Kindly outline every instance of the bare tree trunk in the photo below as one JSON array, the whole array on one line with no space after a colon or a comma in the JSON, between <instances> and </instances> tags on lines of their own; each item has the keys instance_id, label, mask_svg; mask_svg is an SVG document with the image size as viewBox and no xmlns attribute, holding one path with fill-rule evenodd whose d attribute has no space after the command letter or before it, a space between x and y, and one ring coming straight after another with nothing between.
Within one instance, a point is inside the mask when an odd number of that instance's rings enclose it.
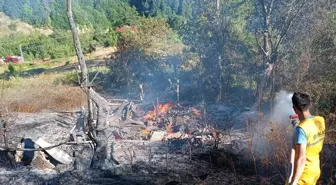
<instances>
[{"instance_id":1,"label":"bare tree trunk","mask_svg":"<svg viewBox=\"0 0 336 185\"><path fill-rule=\"evenodd\" d=\"M95 142L96 146L93 158L92 165L94 167L100 168L104 165L108 155L107 146L108 145L107 138L106 130L107 126L107 119L109 107L109 103L97 93L92 89L90 87L88 74L85 59L81 47L75 22L74 21L72 11L72 0L67 0L67 15L73 38L75 48L81 72L81 78L80 85L83 90L88 96L88 104L89 116L88 114L89 137ZM97 105L98 111L97 119L97 124L96 128L92 125L93 121L92 118L93 118L92 114L93 108L93 101ZM81 148L80 152L83 152L83 148ZM90 148L84 148L84 150L88 150Z\"/></svg>"},{"instance_id":2,"label":"bare tree trunk","mask_svg":"<svg viewBox=\"0 0 336 185\"><path fill-rule=\"evenodd\" d=\"M272 0L272 3L268 6L267 6L265 1L263 0L259 0L261 6L263 23L263 45L261 48L263 52L264 57L263 62L263 66L265 67L267 63L271 62L270 59L272 52L271 43L270 32L269 27L270 29L270 22L271 18L272 6L274 0ZM260 104L261 106L264 96L264 92L267 85L267 82L269 78L268 74L264 74L262 78L258 87L258 91L257 93L258 95L256 103L254 104L254 108L260 109Z\"/></svg>"},{"instance_id":3,"label":"bare tree trunk","mask_svg":"<svg viewBox=\"0 0 336 185\"><path fill-rule=\"evenodd\" d=\"M96 136L95 140L96 144L96 150L94 154L93 161L93 167L96 168L102 168L106 166L107 162L106 160L110 160L108 146L108 137L107 137L109 134L107 129L108 125L107 119L109 111L109 103L102 97L92 89L90 89L90 97L98 106L97 125L97 129L95 134Z\"/></svg>"},{"instance_id":4,"label":"bare tree trunk","mask_svg":"<svg viewBox=\"0 0 336 185\"><path fill-rule=\"evenodd\" d=\"M71 0L67 0L67 15L70 26L72 33L75 49L80 67L81 73L81 84L79 85L86 87L89 83L88 75L87 70L85 59L82 51L80 41L79 39L77 30L76 25L73 18L72 9L72 2Z\"/></svg>"},{"instance_id":5,"label":"bare tree trunk","mask_svg":"<svg viewBox=\"0 0 336 185\"><path fill-rule=\"evenodd\" d=\"M283 20L280 24L279 28L273 28L272 27L271 19L274 11L272 10L282 8L280 7L274 7L276 3L276 0L257 0L256 8L260 10L261 14L262 24L262 35L263 45L259 44L258 38L256 38L261 51L262 51L264 57L263 62L263 67L274 67L278 60L278 55L279 47L282 43L285 37L290 29L292 24L294 20L296 20L299 14L304 8L308 1L304 0L300 1L290 1L288 5L289 8L282 13L281 18ZM265 73L267 73L268 70L271 74L265 74L261 77L258 87L258 95L257 100L253 107L255 108L259 108L263 100L264 95L267 90L269 86L268 82L270 79L272 80L270 84L273 86L273 79L272 74L274 69L270 71L267 68ZM273 90L271 93L271 97L274 97ZM271 33L277 33L275 35ZM273 30L276 29L277 32Z\"/></svg>"}]
</instances>

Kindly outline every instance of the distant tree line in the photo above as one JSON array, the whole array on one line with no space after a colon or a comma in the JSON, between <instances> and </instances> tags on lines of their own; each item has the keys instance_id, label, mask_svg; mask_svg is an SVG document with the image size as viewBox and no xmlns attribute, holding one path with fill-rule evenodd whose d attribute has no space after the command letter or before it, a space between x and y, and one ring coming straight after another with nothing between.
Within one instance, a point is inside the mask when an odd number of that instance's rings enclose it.
<instances>
[{"instance_id":1,"label":"distant tree line","mask_svg":"<svg viewBox=\"0 0 336 185\"><path fill-rule=\"evenodd\" d=\"M30 61L37 59L54 59L66 57L73 56L75 51L72 44L71 35L69 32L61 31L56 31L51 35L47 36L39 33L34 33L28 36L26 35L12 35L8 37L0 37L0 56L4 56L15 55L19 56L20 52L19 48L21 44L25 60ZM106 47L111 46L115 46L118 38L118 34L114 31L108 31L108 33L98 30L93 32L83 33L79 36L81 36L82 45L84 53L88 53L94 51L97 47L104 46Z\"/></svg>"},{"instance_id":2,"label":"distant tree line","mask_svg":"<svg viewBox=\"0 0 336 185\"><path fill-rule=\"evenodd\" d=\"M119 26L123 24L131 23L136 12L147 17L159 17L166 18L171 25L176 27L183 21L185 21L192 16L192 7L191 0L79 0L74 2L74 14L77 24L91 28L107 28ZM68 29L69 27L65 14L66 6L65 1L61 0L0 0L0 10L13 19L19 19L36 26L45 26L57 29Z\"/></svg>"}]
</instances>

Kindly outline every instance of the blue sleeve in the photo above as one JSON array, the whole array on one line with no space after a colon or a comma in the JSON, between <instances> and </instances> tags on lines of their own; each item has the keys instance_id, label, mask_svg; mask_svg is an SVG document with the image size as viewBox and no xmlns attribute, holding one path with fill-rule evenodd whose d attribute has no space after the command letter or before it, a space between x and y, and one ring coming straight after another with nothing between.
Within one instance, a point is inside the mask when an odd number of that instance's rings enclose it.
<instances>
[{"instance_id":1,"label":"blue sleeve","mask_svg":"<svg viewBox=\"0 0 336 185\"><path fill-rule=\"evenodd\" d=\"M305 132L302 128L298 127L297 126L296 131L295 144L307 144L307 137Z\"/></svg>"}]
</instances>

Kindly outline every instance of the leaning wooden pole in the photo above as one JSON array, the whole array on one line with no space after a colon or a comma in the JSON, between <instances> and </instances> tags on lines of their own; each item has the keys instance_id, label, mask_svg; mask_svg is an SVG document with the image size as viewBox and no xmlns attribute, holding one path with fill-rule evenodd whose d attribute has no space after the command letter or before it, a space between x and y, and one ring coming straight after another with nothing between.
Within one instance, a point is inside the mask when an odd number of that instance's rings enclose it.
<instances>
[{"instance_id":1,"label":"leaning wooden pole","mask_svg":"<svg viewBox=\"0 0 336 185\"><path fill-rule=\"evenodd\" d=\"M67 15L69 23L72 33L75 49L80 67L81 73L81 87L87 87L89 83L88 74L85 60L84 55L82 51L80 41L79 39L77 30L76 25L73 18L72 7L72 2L71 0L67 0Z\"/></svg>"},{"instance_id":2,"label":"leaning wooden pole","mask_svg":"<svg viewBox=\"0 0 336 185\"><path fill-rule=\"evenodd\" d=\"M93 111L92 107L93 105L90 96L89 82L89 78L86 64L84 55L82 51L80 42L75 22L74 22L72 10L72 2L71 0L67 0L67 15L69 23L73 38L74 45L81 73L79 80L79 84L80 86L85 92L87 94L88 100L87 104L88 108L88 124L92 124L92 117Z\"/></svg>"},{"instance_id":3,"label":"leaning wooden pole","mask_svg":"<svg viewBox=\"0 0 336 185\"><path fill-rule=\"evenodd\" d=\"M67 16L72 34L73 40L74 45L78 61L80 70L79 80L79 84L82 89L87 95L88 102L87 107L88 105L88 110L89 118L91 117L90 115L92 110L91 108L92 104L90 98L90 92L88 87L89 83L89 81L87 69L85 60L84 55L82 51L80 42L75 22L74 22L72 10L72 2L71 0L67 0ZM78 146L75 152L76 158L75 162L75 166L76 170L84 171L85 170L91 167L93 153L93 149L89 146L79 145L81 146ZM82 158L83 154L90 154L86 157L83 157ZM90 124L90 120L88 120L88 124Z\"/></svg>"},{"instance_id":4,"label":"leaning wooden pole","mask_svg":"<svg viewBox=\"0 0 336 185\"><path fill-rule=\"evenodd\" d=\"M93 101L97 105L98 111L97 120L97 124L94 130L90 130L89 137L94 141L95 145L95 150L93 156L90 160L92 160L92 166L96 168L104 167L106 159L108 159L108 146L107 133L106 129L108 126L107 120L109 108L109 103L102 97L90 87L87 69L85 59L81 47L75 22L73 18L72 9L72 0L67 0L67 15L70 27L72 32L73 40L78 60L79 66L80 64L81 76L80 85L83 90L88 96L89 123L89 128L93 128L92 123L90 119L92 114L92 110L91 106ZM85 154L89 153L88 148L84 148L83 151L78 151ZM86 170L83 168L87 168L88 164L84 166L79 170ZM85 159L83 160L90 161Z\"/></svg>"}]
</instances>

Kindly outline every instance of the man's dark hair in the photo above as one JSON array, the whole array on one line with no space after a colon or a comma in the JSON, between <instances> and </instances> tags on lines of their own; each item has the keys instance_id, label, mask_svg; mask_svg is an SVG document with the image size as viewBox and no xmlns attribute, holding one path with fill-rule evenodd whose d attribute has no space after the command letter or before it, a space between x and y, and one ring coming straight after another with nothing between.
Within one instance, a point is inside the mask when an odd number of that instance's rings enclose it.
<instances>
[{"instance_id":1,"label":"man's dark hair","mask_svg":"<svg viewBox=\"0 0 336 185\"><path fill-rule=\"evenodd\" d=\"M302 111L305 111L309 109L311 103L311 99L309 94L305 93L297 92L295 92L292 97L292 102L295 107Z\"/></svg>"}]
</instances>

